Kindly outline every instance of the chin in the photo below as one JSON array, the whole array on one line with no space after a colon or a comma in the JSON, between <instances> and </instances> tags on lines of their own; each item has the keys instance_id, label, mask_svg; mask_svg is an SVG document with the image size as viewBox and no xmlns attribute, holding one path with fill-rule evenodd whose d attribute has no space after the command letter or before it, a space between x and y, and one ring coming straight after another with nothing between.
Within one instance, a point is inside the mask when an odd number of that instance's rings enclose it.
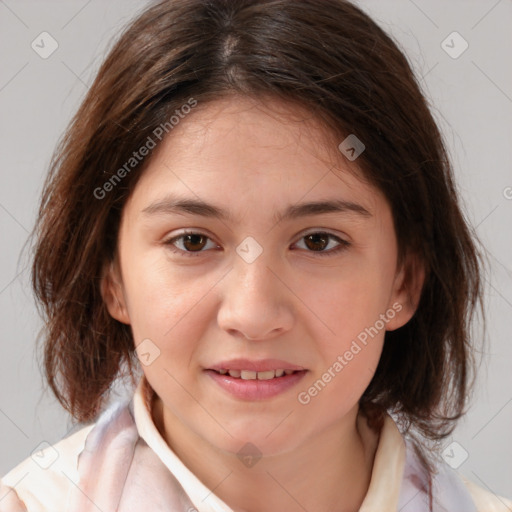
<instances>
[{"instance_id":1,"label":"chin","mask_svg":"<svg viewBox=\"0 0 512 512\"><path fill-rule=\"evenodd\" d=\"M255 425L252 421L241 422L236 425L231 425L227 429L231 436L224 431L221 437L218 435L212 436L212 431L207 433L210 443L222 450L240 456L248 452L249 455L268 456L278 455L292 450L300 441L293 436L293 433L289 427L277 426L282 419L281 417L278 421L266 423L263 425Z\"/></svg>"}]
</instances>

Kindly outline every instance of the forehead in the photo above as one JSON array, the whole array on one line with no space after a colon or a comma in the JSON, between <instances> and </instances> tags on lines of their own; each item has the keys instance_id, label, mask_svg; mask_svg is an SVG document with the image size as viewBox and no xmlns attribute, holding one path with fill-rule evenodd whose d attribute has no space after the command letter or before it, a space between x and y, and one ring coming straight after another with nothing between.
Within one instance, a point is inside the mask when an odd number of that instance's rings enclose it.
<instances>
[{"instance_id":1,"label":"forehead","mask_svg":"<svg viewBox=\"0 0 512 512\"><path fill-rule=\"evenodd\" d=\"M284 159L294 155L293 161L303 160L307 165L314 163L316 168L320 162L327 166L343 162L337 147L336 137L310 112L298 104L284 102L274 99L252 98L236 95L204 104L199 103L195 110L175 127L169 134L159 149L159 155L164 158L171 156L176 163L179 159L191 160L215 157L215 162L224 160L239 161L238 167L256 171L259 163L262 172L266 174L275 170L271 164L273 160L280 160L281 167Z\"/></svg>"},{"instance_id":2,"label":"forehead","mask_svg":"<svg viewBox=\"0 0 512 512\"><path fill-rule=\"evenodd\" d=\"M361 203L367 211L377 211L385 200L378 190L361 179L362 174L355 164L345 159L338 150L336 138L307 110L275 101L264 102L252 99L233 97L197 106L195 110L183 119L161 142L138 184L132 199L141 207L147 207L147 203L161 200L170 193L223 205L228 211L232 205L235 216L252 205L259 206L259 214L275 212L277 205L337 196L341 200Z\"/></svg>"}]
</instances>

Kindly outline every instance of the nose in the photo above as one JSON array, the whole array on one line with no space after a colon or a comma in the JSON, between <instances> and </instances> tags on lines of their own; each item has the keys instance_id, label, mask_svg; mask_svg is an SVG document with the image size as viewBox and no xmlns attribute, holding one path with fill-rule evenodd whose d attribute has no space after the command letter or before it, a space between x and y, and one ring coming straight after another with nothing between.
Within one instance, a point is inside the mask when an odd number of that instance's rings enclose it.
<instances>
[{"instance_id":1,"label":"nose","mask_svg":"<svg viewBox=\"0 0 512 512\"><path fill-rule=\"evenodd\" d=\"M218 315L218 321L219 327L233 336L250 340L268 340L281 335L291 329L294 321L293 295L282 273L270 268L263 252L253 263L248 263L241 258L236 261L233 268L223 281L222 300Z\"/></svg>"}]
</instances>

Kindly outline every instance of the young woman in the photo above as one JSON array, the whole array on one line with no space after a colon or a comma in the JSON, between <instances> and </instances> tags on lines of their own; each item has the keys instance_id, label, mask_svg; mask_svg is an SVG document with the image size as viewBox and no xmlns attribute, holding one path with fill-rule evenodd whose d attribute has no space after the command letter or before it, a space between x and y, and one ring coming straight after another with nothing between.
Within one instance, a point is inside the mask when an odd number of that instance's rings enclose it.
<instances>
[{"instance_id":1,"label":"young woman","mask_svg":"<svg viewBox=\"0 0 512 512\"><path fill-rule=\"evenodd\" d=\"M258 512L507 511L512 503L461 477L431 448L450 434L465 411L472 371L472 346L468 337L470 322L481 297L480 257L460 209L444 144L405 57L383 31L359 9L345 0L165 0L147 9L123 34L105 61L58 150L45 187L37 225L33 285L46 317L44 366L50 387L75 420L90 424L18 466L2 479L0 511L235 511ZM108 402L115 380L129 375L137 386L130 401Z\"/></svg>"}]
</instances>

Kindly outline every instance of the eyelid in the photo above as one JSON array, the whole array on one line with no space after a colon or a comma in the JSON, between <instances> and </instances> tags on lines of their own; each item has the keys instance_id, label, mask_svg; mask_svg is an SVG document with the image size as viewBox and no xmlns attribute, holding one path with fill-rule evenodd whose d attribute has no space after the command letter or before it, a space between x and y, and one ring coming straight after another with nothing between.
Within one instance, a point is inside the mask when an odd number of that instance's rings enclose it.
<instances>
[{"instance_id":1,"label":"eyelid","mask_svg":"<svg viewBox=\"0 0 512 512\"><path fill-rule=\"evenodd\" d=\"M306 236L310 234L323 233L332 236L333 238L337 238L342 239L348 243L350 243L350 237L344 233L328 228L317 227L315 228L309 228L299 234L298 238Z\"/></svg>"}]
</instances>

